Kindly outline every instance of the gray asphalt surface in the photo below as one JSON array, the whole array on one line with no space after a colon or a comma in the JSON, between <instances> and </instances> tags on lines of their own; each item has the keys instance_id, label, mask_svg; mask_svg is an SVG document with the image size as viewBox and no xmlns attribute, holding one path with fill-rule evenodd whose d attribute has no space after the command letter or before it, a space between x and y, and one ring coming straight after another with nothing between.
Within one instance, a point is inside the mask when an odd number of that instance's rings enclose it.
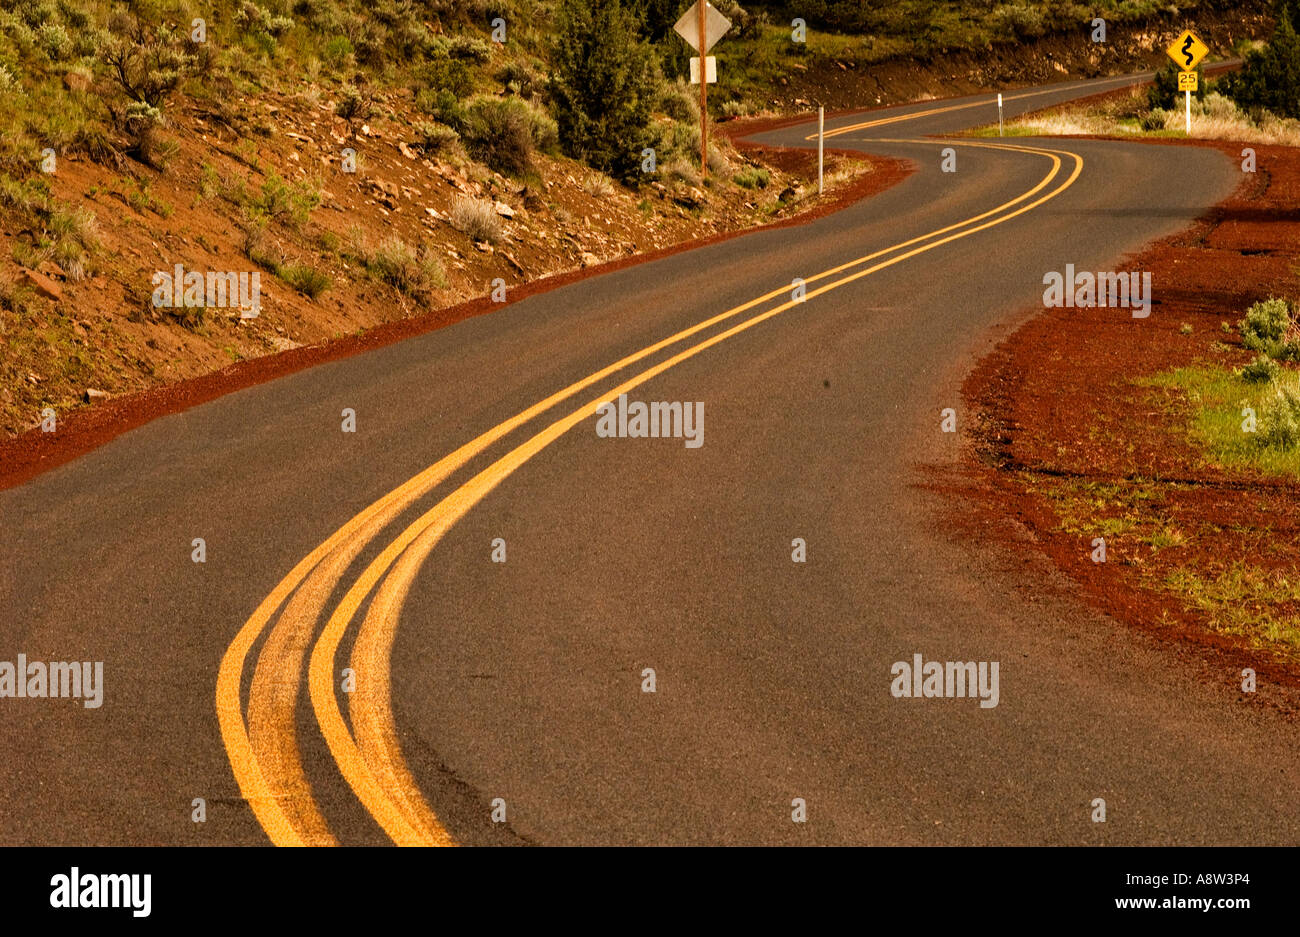
<instances>
[{"instance_id":1,"label":"gray asphalt surface","mask_svg":"<svg viewBox=\"0 0 1300 937\"><path fill-rule=\"evenodd\" d=\"M1238 704L1231 673L1218 681L1077 602L1051 569L955 536L947 519L956 507L923 486L926 469L958 460L959 436L939 433L939 410L961 406L957 388L974 362L1041 293L1046 270L1111 270L1125 254L1183 227L1240 181L1236 165L1212 150L1093 141L1036 141L1084 157L1079 181L1041 207L817 297L666 371L630 395L642 401L703 401L705 445L691 450L675 439L600 439L589 419L523 466L454 527L426 562L404 609L393 655L394 710L406 759L428 802L461 843L1064 844L1298 843L1300 750L1295 726ZM288 570L358 511L478 433L623 355L786 283L978 214L1022 194L1048 170L1043 156L958 147L958 173L940 173L940 143L880 143L947 133L997 118L990 94L982 105L836 137L832 145L912 158L919 170L893 189L807 226L762 232L582 282L369 354L317 367L152 423L0 497L0 659L104 660L106 702L98 711L60 700L0 700L0 842L42 844L267 843L233 778L212 704L218 662L237 630ZM917 653L929 660L1000 661L1000 701L892 698L890 666ZM336 771L302 692L298 740L313 791L335 835L344 843L388 842ZM514 432L409 511L389 534L568 407ZM1115 86L1115 82L1069 84L1008 105L1007 115ZM488 803L507 800L510 824L491 824ZM341 408L357 410L358 433L339 432ZM889 117L963 102L943 101L878 112ZM507 539L508 563L489 562L493 537ZM794 145L807 125L758 138ZM208 799L207 823L190 822L192 798ZM192 538L207 539L207 564L190 562ZM644 667L657 670L658 693L639 692ZM806 538L808 563L791 563L792 538ZM808 823L790 822L794 797L808 802ZM1107 800L1107 823L1090 822L1095 797Z\"/></svg>"}]
</instances>

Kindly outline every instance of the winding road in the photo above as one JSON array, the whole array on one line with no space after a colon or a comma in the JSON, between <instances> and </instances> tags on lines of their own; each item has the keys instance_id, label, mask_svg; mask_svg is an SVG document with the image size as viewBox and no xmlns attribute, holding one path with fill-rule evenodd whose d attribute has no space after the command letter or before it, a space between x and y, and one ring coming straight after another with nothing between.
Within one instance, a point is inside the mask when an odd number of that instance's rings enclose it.
<instances>
[{"instance_id":1,"label":"winding road","mask_svg":"<svg viewBox=\"0 0 1300 937\"><path fill-rule=\"evenodd\" d=\"M971 367L1040 297L1047 270L1112 270L1124 255L1179 229L1234 190L1240 169L1216 150L1089 140L942 137L996 119L993 94L872 111L828 121L830 145L911 160L917 171L885 192L802 226L764 230L584 280L376 351L309 369L152 422L0 496L0 659L104 661L104 706L93 710L69 700L0 699L0 841L9 844L1291 844L1300 843L1300 739L1295 724L1239 704L1229 673L1221 682L1079 602L1048 564L1007 555L952 523L964 507L926 481L960 460L961 433L941 432L942 410L964 414L958 388ZM892 665L924 660L999 662L999 701L891 696ZM629 401L693 403L701 440L598 435L597 407L626 393ZM1070 83L1006 93L1007 116L1120 86L1133 78ZM758 142L806 146L815 122L759 135ZM1107 822L1092 822L1094 798L1106 800ZM193 539L204 538L206 562L192 562ZM354 410L356 432L342 432L343 410ZM958 171L940 170L949 145Z\"/></svg>"}]
</instances>

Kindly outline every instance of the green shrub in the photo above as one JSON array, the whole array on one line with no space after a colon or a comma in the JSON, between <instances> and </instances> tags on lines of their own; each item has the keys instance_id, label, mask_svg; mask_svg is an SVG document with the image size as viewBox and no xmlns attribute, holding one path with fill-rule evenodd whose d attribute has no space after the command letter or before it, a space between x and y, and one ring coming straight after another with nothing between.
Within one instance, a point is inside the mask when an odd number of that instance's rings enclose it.
<instances>
[{"instance_id":1,"label":"green shrub","mask_svg":"<svg viewBox=\"0 0 1300 937\"><path fill-rule=\"evenodd\" d=\"M770 174L768 170L760 168L750 168L737 173L732 180L738 186L748 189L766 189L770 183Z\"/></svg>"},{"instance_id":2,"label":"green shrub","mask_svg":"<svg viewBox=\"0 0 1300 937\"><path fill-rule=\"evenodd\" d=\"M485 41L479 38L461 35L451 37L448 47L448 52L451 57L480 64L488 61L491 56L491 46Z\"/></svg>"},{"instance_id":3,"label":"green shrub","mask_svg":"<svg viewBox=\"0 0 1300 937\"><path fill-rule=\"evenodd\" d=\"M700 116L699 95L694 89L679 78L676 82L661 82L656 101L655 108L675 121L698 125Z\"/></svg>"},{"instance_id":4,"label":"green shrub","mask_svg":"<svg viewBox=\"0 0 1300 937\"><path fill-rule=\"evenodd\" d=\"M1152 85L1148 88L1147 97L1148 107L1152 109L1177 110L1184 107L1185 92L1178 91L1178 76L1180 69L1171 62L1167 62L1155 74ZM1198 76L1197 89L1192 95L1199 103L1206 95L1206 79L1199 65L1195 72Z\"/></svg>"},{"instance_id":5,"label":"green shrub","mask_svg":"<svg viewBox=\"0 0 1300 937\"><path fill-rule=\"evenodd\" d=\"M462 122L461 136L470 155L498 172L515 176L524 175L531 167L533 148L553 144L550 134L554 125L547 126L547 120L518 98L499 99L490 97L478 97L469 102Z\"/></svg>"},{"instance_id":6,"label":"green shrub","mask_svg":"<svg viewBox=\"0 0 1300 937\"><path fill-rule=\"evenodd\" d=\"M994 9L991 20L995 34L1000 38L1012 41L1041 37L1046 29L1043 13L1038 9L1024 3L1009 3L1000 5Z\"/></svg>"},{"instance_id":7,"label":"green shrub","mask_svg":"<svg viewBox=\"0 0 1300 937\"><path fill-rule=\"evenodd\" d=\"M1280 367L1276 362L1266 355L1259 355L1256 360L1242 369L1240 375L1247 383L1268 383L1274 380L1280 372Z\"/></svg>"},{"instance_id":8,"label":"green shrub","mask_svg":"<svg viewBox=\"0 0 1300 937\"><path fill-rule=\"evenodd\" d=\"M617 178L633 180L640 169L640 151L648 142L651 111L659 81L653 49L638 37L639 18L619 0L560 0L554 21L551 90L560 138L564 151Z\"/></svg>"},{"instance_id":9,"label":"green shrub","mask_svg":"<svg viewBox=\"0 0 1300 937\"><path fill-rule=\"evenodd\" d=\"M449 92L457 98L466 98L473 92L474 84L473 75L464 60L454 58L445 53L439 54L434 53L416 71L413 91L418 96L423 92Z\"/></svg>"},{"instance_id":10,"label":"green shrub","mask_svg":"<svg viewBox=\"0 0 1300 937\"><path fill-rule=\"evenodd\" d=\"M321 58L330 68L341 69L351 66L355 62L354 48L350 40L343 36L336 36L325 43L321 51Z\"/></svg>"},{"instance_id":11,"label":"green shrub","mask_svg":"<svg viewBox=\"0 0 1300 937\"><path fill-rule=\"evenodd\" d=\"M120 33L106 37L102 57L120 88L131 99L159 109L195 67L195 59L188 51L187 35L183 38L165 26L147 24L128 16L120 25Z\"/></svg>"},{"instance_id":12,"label":"green shrub","mask_svg":"<svg viewBox=\"0 0 1300 937\"><path fill-rule=\"evenodd\" d=\"M450 219L453 226L467 235L473 240L493 243L500 239L502 228L502 222L491 202L486 200L479 200L462 196L458 198L450 213Z\"/></svg>"},{"instance_id":13,"label":"green shrub","mask_svg":"<svg viewBox=\"0 0 1300 937\"><path fill-rule=\"evenodd\" d=\"M1267 110L1281 117L1300 118L1300 41L1290 15L1279 15L1276 27L1268 44L1262 49L1248 53L1241 68L1223 79L1221 83L1225 94L1244 110Z\"/></svg>"},{"instance_id":14,"label":"green shrub","mask_svg":"<svg viewBox=\"0 0 1300 937\"><path fill-rule=\"evenodd\" d=\"M539 82L535 73L524 62L512 61L500 68L494 75L494 79L502 84L504 92L528 98L533 96L539 89Z\"/></svg>"},{"instance_id":15,"label":"green shrub","mask_svg":"<svg viewBox=\"0 0 1300 937\"><path fill-rule=\"evenodd\" d=\"M417 293L444 286L446 282L442 266L435 256L426 249L417 250L396 236L391 236L363 258L368 273L408 294Z\"/></svg>"},{"instance_id":16,"label":"green shrub","mask_svg":"<svg viewBox=\"0 0 1300 937\"><path fill-rule=\"evenodd\" d=\"M1287 390L1282 390L1275 405L1266 412L1257 439L1257 444L1267 448L1283 451L1288 451L1300 446L1300 398Z\"/></svg>"},{"instance_id":17,"label":"green shrub","mask_svg":"<svg viewBox=\"0 0 1300 937\"><path fill-rule=\"evenodd\" d=\"M339 97L334 106L335 115L351 123L358 120L365 120L370 114L370 101L359 89L352 85L346 84L339 89Z\"/></svg>"},{"instance_id":18,"label":"green shrub","mask_svg":"<svg viewBox=\"0 0 1300 937\"><path fill-rule=\"evenodd\" d=\"M270 220L282 220L296 228L306 223L311 212L320 205L322 198L322 187L311 179L287 184L273 169L266 176L259 195L250 202L252 208Z\"/></svg>"},{"instance_id":19,"label":"green shrub","mask_svg":"<svg viewBox=\"0 0 1300 937\"><path fill-rule=\"evenodd\" d=\"M330 278L325 273L305 264L286 264L279 267L276 271L277 276L291 287L314 299L329 289L332 284Z\"/></svg>"},{"instance_id":20,"label":"green shrub","mask_svg":"<svg viewBox=\"0 0 1300 937\"><path fill-rule=\"evenodd\" d=\"M436 156L445 152L452 148L460 139L459 134L452 128L439 123L425 122L419 122L414 127L417 137L417 144L427 155Z\"/></svg>"},{"instance_id":21,"label":"green shrub","mask_svg":"<svg viewBox=\"0 0 1300 937\"><path fill-rule=\"evenodd\" d=\"M415 103L419 110L432 116L438 121L458 131L463 132L467 117L467 112L457 95L447 90L436 91L424 89L417 93Z\"/></svg>"},{"instance_id":22,"label":"green shrub","mask_svg":"<svg viewBox=\"0 0 1300 937\"><path fill-rule=\"evenodd\" d=\"M1242 344L1248 349L1262 353L1274 358L1279 357L1283 350L1283 340L1290 327L1290 311L1286 301L1278 298L1271 298L1262 302L1257 302L1248 309L1245 318L1239 322L1238 327L1242 336Z\"/></svg>"},{"instance_id":23,"label":"green shrub","mask_svg":"<svg viewBox=\"0 0 1300 937\"><path fill-rule=\"evenodd\" d=\"M1169 113L1165 108L1159 107L1155 107L1142 117L1140 123L1142 130L1147 131L1156 131L1165 129Z\"/></svg>"}]
</instances>

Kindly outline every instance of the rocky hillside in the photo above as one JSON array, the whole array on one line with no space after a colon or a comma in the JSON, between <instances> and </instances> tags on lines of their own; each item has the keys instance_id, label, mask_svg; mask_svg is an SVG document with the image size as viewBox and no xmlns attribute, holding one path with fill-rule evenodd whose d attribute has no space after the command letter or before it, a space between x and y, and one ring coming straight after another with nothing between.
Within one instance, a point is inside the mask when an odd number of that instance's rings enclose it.
<instances>
[{"instance_id":1,"label":"rocky hillside","mask_svg":"<svg viewBox=\"0 0 1300 937\"><path fill-rule=\"evenodd\" d=\"M814 202L807 165L735 148L715 132L705 174L699 168L698 92L682 82L686 49L668 28L688 3L664 0L632 5L600 0L11 0L0 13L0 432L13 436L97 400L211 372L238 361L349 335L488 295L508 298L511 289L554 274L796 214ZM845 20L843 4L812 4L806 41L795 41L784 5L723 3L735 26L718 48L722 81L711 93L711 120L805 109L817 100L842 108L965 91L981 85L1118 71L1154 53L1161 27L1119 29L1100 50L1053 19L1024 19L965 3L931 5L935 28L918 37L913 19ZM1207 21L1227 45L1250 33L1259 14L1212 17ZM832 183L871 171L871 162L831 159ZM984 10L970 21L947 16L955 8ZM947 36L965 52L937 46Z\"/></svg>"}]
</instances>

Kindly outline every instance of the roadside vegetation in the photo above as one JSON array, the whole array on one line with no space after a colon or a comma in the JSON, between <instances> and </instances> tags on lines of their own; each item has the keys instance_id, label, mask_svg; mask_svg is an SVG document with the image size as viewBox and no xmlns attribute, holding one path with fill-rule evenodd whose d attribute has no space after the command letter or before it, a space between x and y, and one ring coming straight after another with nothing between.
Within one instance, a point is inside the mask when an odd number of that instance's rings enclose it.
<instances>
[{"instance_id":1,"label":"roadside vegetation","mask_svg":"<svg viewBox=\"0 0 1300 937\"><path fill-rule=\"evenodd\" d=\"M1170 391L1167 403L1185 413L1189 432L1208 460L1224 468L1251 469L1268 474L1300 478L1300 369L1300 332L1289 304L1278 297L1253 304L1236 327L1242 347L1255 354L1254 359L1236 370L1217 364L1203 364L1179 368L1141 381L1143 385Z\"/></svg>"},{"instance_id":2,"label":"roadside vegetation","mask_svg":"<svg viewBox=\"0 0 1300 937\"><path fill-rule=\"evenodd\" d=\"M1234 52L1243 58L1243 66L1220 77L1206 77L1203 65L1198 68L1198 90L1191 95L1192 138L1300 146L1300 42L1296 25L1300 20L1300 0L1275 0L1276 25L1267 43L1241 40ZM1027 116L1008 123L1004 133L1013 136L1060 135L1131 135L1137 137L1186 137L1186 96L1177 89L1178 68L1166 61L1149 87L1110 97L1096 104L1065 107ZM977 130L979 136L997 136L996 124Z\"/></svg>"},{"instance_id":3,"label":"roadside vegetation","mask_svg":"<svg viewBox=\"0 0 1300 937\"><path fill-rule=\"evenodd\" d=\"M32 427L42 407L71 408L94 390L115 394L200 374L235 360L334 338L481 294L497 276L514 283L788 215L816 197L803 168L735 149L716 124L776 107L806 107L804 86L776 102L772 90L811 73L821 88L841 86L847 69L894 60L938 70L950 52L1014 51L1031 40L1076 34L1097 14L1115 29L1169 19L1168 7L1143 0L1102 0L1090 5L1052 0L904 2L714 0L734 26L718 49L720 81L708 94L710 143L701 172L699 90L685 81L690 50L671 30L689 0L11 0L0 6L0 232L0 425L10 434ZM190 269L259 269L267 299L258 318L150 307L149 277L180 260ZM826 167L829 190L871 168L834 155ZM1182 13L1227 9L1223 0L1188 0Z\"/></svg>"},{"instance_id":4,"label":"roadside vegetation","mask_svg":"<svg viewBox=\"0 0 1300 937\"><path fill-rule=\"evenodd\" d=\"M1242 540L1252 532L1201 516L1204 511L1193 508L1197 486L1163 479L1135 477L1117 483L1022 474L1020 484L1050 504L1060 533L1087 544L1099 536L1107 542L1107 562L1130 571L1145 590L1171 598L1177 606L1194 615L1209 632L1241 640L1248 646L1290 663L1300 662L1300 577L1294 569L1294 545L1258 530L1252 540ZM1161 618L1142 625L1179 626L1166 611Z\"/></svg>"},{"instance_id":5,"label":"roadside vegetation","mask_svg":"<svg viewBox=\"0 0 1300 937\"><path fill-rule=\"evenodd\" d=\"M708 175L699 173L699 104L670 51L682 43L667 30L687 3L667 3L648 10L629 0L13 0L0 8L0 269L0 421L7 434L32 427L46 405L64 411L87 399L199 374L237 360L356 332L385 321L482 294L497 276L514 283L699 236L761 223L815 197L800 180L735 150L720 132L711 139ZM178 262L188 269L258 269L268 298L257 320L200 308L152 308L150 277ZM654 148L653 172L642 172L645 148Z\"/></svg>"}]
</instances>

